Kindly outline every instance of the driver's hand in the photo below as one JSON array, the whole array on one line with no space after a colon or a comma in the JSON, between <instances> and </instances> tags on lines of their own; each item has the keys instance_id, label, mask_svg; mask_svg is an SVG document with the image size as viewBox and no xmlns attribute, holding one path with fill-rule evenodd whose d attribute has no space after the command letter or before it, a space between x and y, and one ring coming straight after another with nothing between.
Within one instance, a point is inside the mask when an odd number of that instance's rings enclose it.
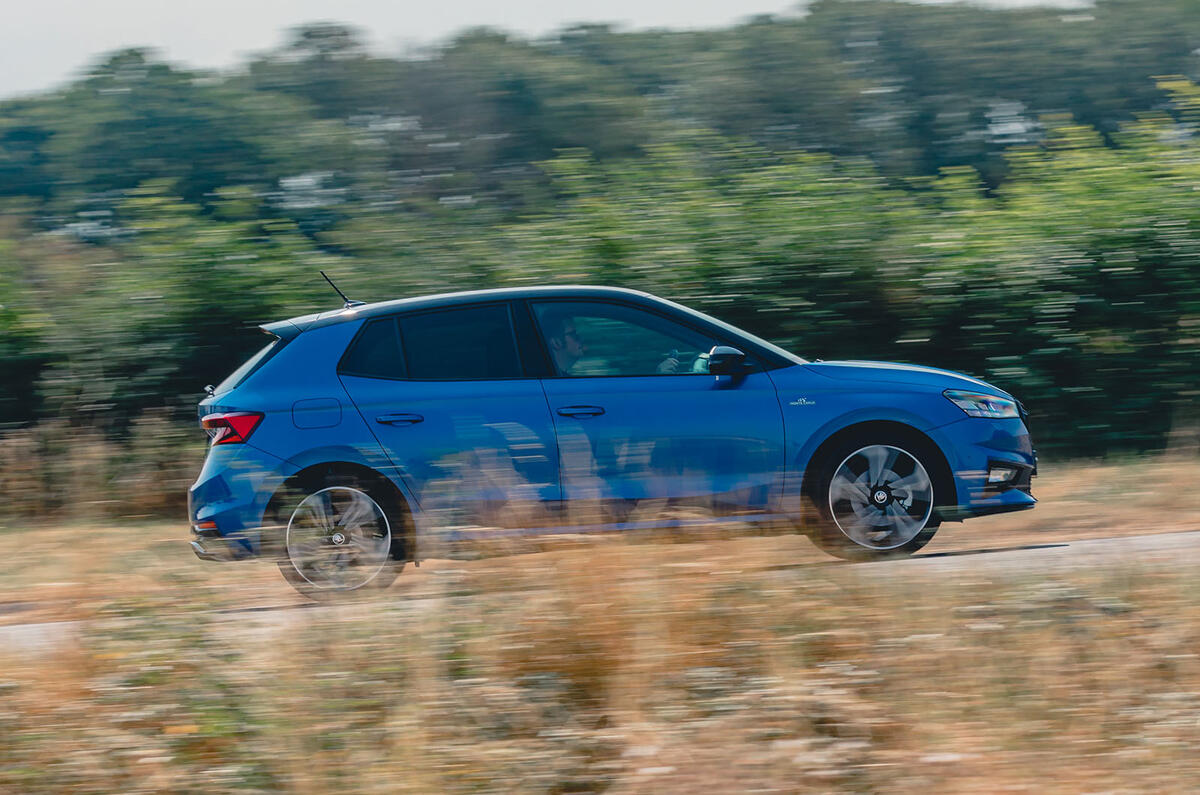
<instances>
[{"instance_id":1,"label":"driver's hand","mask_svg":"<svg viewBox=\"0 0 1200 795\"><path fill-rule=\"evenodd\" d=\"M680 360L673 356L669 356L657 366L657 372L660 374L668 374L678 372L680 364Z\"/></svg>"}]
</instances>

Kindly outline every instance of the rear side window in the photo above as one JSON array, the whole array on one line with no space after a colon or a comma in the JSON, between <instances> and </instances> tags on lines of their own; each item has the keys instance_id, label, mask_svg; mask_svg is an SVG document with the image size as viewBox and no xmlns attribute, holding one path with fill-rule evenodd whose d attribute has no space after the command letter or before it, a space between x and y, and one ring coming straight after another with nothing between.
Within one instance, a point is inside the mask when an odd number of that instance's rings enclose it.
<instances>
[{"instance_id":1,"label":"rear side window","mask_svg":"<svg viewBox=\"0 0 1200 795\"><path fill-rule=\"evenodd\" d=\"M426 380L489 380L521 377L522 373L514 337L509 309L506 304L492 305L443 310L399 317L399 325L407 366L407 378Z\"/></svg>"},{"instance_id":2,"label":"rear side window","mask_svg":"<svg viewBox=\"0 0 1200 795\"><path fill-rule=\"evenodd\" d=\"M369 321L353 342L340 362L339 369L340 374L370 377L393 378L404 378L406 374L404 358L402 354L395 317Z\"/></svg>"}]
</instances>

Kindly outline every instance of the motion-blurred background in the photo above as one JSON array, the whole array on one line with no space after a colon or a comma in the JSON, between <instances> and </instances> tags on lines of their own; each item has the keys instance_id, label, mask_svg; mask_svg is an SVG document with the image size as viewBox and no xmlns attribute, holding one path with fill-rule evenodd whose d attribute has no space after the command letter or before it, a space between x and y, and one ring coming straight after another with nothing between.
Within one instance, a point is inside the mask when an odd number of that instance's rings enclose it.
<instances>
[{"instance_id":1,"label":"motion-blurred background","mask_svg":"<svg viewBox=\"0 0 1200 795\"><path fill-rule=\"evenodd\" d=\"M626 25L560 23L623 17L627 10L513 2L438 7L443 32L375 27L369 0L351 0L309 17L353 20L293 24L319 1L203 4L229 11L223 28L170 16L185 4L43 2L8 16L0 40L0 248L0 790L7 792L801 792L1194 791L1200 702L1200 612L1194 534L1145 536L1200 527L1200 2L1179 0L959 4L821 0L733 23L748 5L633 3L648 14ZM319 268L361 301L498 285L587 282L642 288L705 310L810 357L900 360L968 371L1022 398L1044 463L1037 510L943 531L923 559L854 567L833 564L801 537L618 538L518 557L424 563L375 602L303 611L270 562L204 565L187 550L183 500L205 451L194 403L264 341L256 324L341 305ZM247 35L266 16L279 45L261 50ZM96 54L96 41L139 46Z\"/></svg>"},{"instance_id":2,"label":"motion-blurred background","mask_svg":"<svg viewBox=\"0 0 1200 795\"><path fill-rule=\"evenodd\" d=\"M1040 8L820 0L782 17L763 16L717 30L629 30L602 24L576 25L534 38L479 27L397 56L367 50L367 32L329 21L292 28L282 46L221 71L197 71L146 48L109 52L69 83L0 102L0 512L7 515L58 510L149 513L177 510L197 446L193 407L204 384L217 382L260 344L255 324L337 304L316 270L329 270L352 297L368 300L504 284L583 281L643 288L696 306L814 358L895 359L957 369L993 380L1026 402L1041 452L1065 458L1157 449L1196 433L1200 363L1199 90L1200 5L1188 0L1102 0L1094 5Z\"/></svg>"}]
</instances>

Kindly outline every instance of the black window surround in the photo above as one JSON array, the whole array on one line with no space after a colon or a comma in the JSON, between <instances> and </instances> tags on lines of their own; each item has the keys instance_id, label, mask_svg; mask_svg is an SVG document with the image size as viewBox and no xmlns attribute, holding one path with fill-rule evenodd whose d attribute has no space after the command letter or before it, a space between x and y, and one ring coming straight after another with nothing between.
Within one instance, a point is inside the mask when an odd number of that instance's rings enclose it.
<instances>
[{"instance_id":1,"label":"black window surround","mask_svg":"<svg viewBox=\"0 0 1200 795\"><path fill-rule=\"evenodd\" d=\"M530 375L530 367L526 365L524 353L516 332L514 320L515 309L512 301L489 301L425 309L385 316L381 318L372 318L363 324L349 344L339 363L337 373L342 375L400 381L482 381L522 379L536 376ZM509 337L514 362L521 373L507 376L420 377L413 368L403 331L403 322L426 316L455 314L490 307L503 308L507 314ZM402 366L403 375L384 375L379 373L357 372L346 365L371 324L381 320L390 321L396 330L403 359Z\"/></svg>"},{"instance_id":2,"label":"black window surround","mask_svg":"<svg viewBox=\"0 0 1200 795\"><path fill-rule=\"evenodd\" d=\"M751 342L732 335L719 326L712 326L688 315L667 311L640 302L608 298L604 296L566 295L473 303L460 303L368 318L347 347L347 353L355 346L369 322L380 319L390 319L397 323L402 318L503 304L509 309L510 326L523 374L505 378L473 378L437 379L415 378L409 375L391 377L350 372L344 368L346 353L338 365L337 374L402 381L451 381L508 380L524 378L575 378L628 377L597 375L558 375L543 336L537 325L530 303L589 303L610 304L655 315L695 331L713 336L723 344L734 346L747 353L747 362L753 369L747 372L770 370L789 365ZM674 375L707 375L692 373L670 373L644 377L668 377Z\"/></svg>"}]
</instances>

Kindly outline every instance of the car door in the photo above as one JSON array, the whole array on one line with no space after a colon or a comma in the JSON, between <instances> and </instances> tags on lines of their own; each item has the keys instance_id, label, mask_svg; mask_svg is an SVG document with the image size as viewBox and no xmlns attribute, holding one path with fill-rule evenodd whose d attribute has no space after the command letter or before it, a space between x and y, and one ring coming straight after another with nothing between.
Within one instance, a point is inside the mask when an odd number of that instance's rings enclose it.
<instances>
[{"instance_id":1,"label":"car door","mask_svg":"<svg viewBox=\"0 0 1200 795\"><path fill-rule=\"evenodd\" d=\"M709 375L706 355L713 346L729 342L682 321L638 306L608 300L533 300L529 303L554 374L542 380L558 436L561 484L567 516L576 521L651 521L679 514L675 507L690 507L714 514L768 513L776 503L782 487L784 467L783 424L776 391L767 373L756 366L740 376Z\"/></svg>"},{"instance_id":2,"label":"car door","mask_svg":"<svg viewBox=\"0 0 1200 795\"><path fill-rule=\"evenodd\" d=\"M554 428L539 379L525 376L515 339L509 302L449 307L368 320L339 365L339 375L350 396L428 518L440 526L474 525L520 527L541 523L560 497Z\"/></svg>"}]
</instances>

